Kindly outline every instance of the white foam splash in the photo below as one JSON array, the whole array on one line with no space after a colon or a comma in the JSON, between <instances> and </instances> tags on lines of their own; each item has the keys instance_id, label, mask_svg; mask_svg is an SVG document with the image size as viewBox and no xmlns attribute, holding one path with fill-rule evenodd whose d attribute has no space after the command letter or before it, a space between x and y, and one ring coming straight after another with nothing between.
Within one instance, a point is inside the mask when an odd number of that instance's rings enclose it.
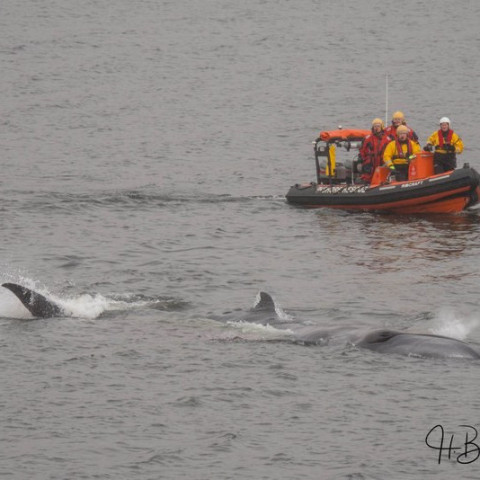
<instances>
[{"instance_id":1,"label":"white foam splash","mask_svg":"<svg viewBox=\"0 0 480 480\"><path fill-rule=\"evenodd\" d=\"M65 315L79 318L90 319L96 319L106 311L126 310L147 307L156 301L150 300L131 301L125 300L119 300L106 297L100 294L84 294L73 297L63 296L59 296L50 292L48 288L25 275L17 274L13 275L3 273L0 284L6 281L22 285L40 294L61 307ZM0 317L20 319L31 319L33 318L29 311L23 306L13 293L6 289L0 287Z\"/></svg>"},{"instance_id":2,"label":"white foam splash","mask_svg":"<svg viewBox=\"0 0 480 480\"><path fill-rule=\"evenodd\" d=\"M71 316L81 318L94 319L100 316L104 312L109 309L110 301L106 298L98 294L94 296L88 294L84 294L74 298L62 299L57 297L51 296L49 298L59 305L65 313Z\"/></svg>"},{"instance_id":3,"label":"white foam splash","mask_svg":"<svg viewBox=\"0 0 480 480\"><path fill-rule=\"evenodd\" d=\"M445 336L455 338L459 340L465 340L480 324L480 319L471 317L472 318L459 318L452 308L444 308L439 312L437 317L434 321L434 325L430 329L432 334Z\"/></svg>"},{"instance_id":4,"label":"white foam splash","mask_svg":"<svg viewBox=\"0 0 480 480\"><path fill-rule=\"evenodd\" d=\"M269 324L265 325L254 323L242 321L229 321L225 324L239 330L244 334L248 334L250 333L264 335L274 338L280 336L289 336L294 334L294 332L290 330L286 329L280 329L273 326Z\"/></svg>"},{"instance_id":5,"label":"white foam splash","mask_svg":"<svg viewBox=\"0 0 480 480\"><path fill-rule=\"evenodd\" d=\"M60 306L67 315L80 318L93 319L97 318L105 312L114 311L122 311L148 307L157 302L150 300L130 301L117 300L98 294L93 295L87 294L83 294L79 296L71 298L60 298L50 295L48 297Z\"/></svg>"}]
</instances>

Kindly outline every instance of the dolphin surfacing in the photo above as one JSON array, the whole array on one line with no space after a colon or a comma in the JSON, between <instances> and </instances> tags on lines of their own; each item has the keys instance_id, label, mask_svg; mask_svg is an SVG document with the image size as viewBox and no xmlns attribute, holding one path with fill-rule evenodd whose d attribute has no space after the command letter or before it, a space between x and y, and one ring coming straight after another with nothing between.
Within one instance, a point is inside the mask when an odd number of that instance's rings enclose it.
<instances>
[{"instance_id":1,"label":"dolphin surfacing","mask_svg":"<svg viewBox=\"0 0 480 480\"><path fill-rule=\"evenodd\" d=\"M29 311L34 317L45 318L49 318L63 315L62 309L59 306L40 294L23 286L12 283L5 283L1 285L15 294L21 302Z\"/></svg>"},{"instance_id":2,"label":"dolphin surfacing","mask_svg":"<svg viewBox=\"0 0 480 480\"><path fill-rule=\"evenodd\" d=\"M304 326L295 322L287 323L277 316L275 301L267 292L259 292L259 298L255 306L241 316L237 313L234 319L265 325L269 324L281 329L288 329L293 331L293 336L286 341L310 346L341 345L352 345L356 347L382 353L425 358L479 360L480 356L480 346L473 344L469 344L457 339L428 333L418 333L404 332L386 329L366 330L365 326L354 327L340 326L331 327L315 326Z\"/></svg>"},{"instance_id":3,"label":"dolphin surfacing","mask_svg":"<svg viewBox=\"0 0 480 480\"><path fill-rule=\"evenodd\" d=\"M454 338L431 334L423 333L412 333L389 330L375 330L364 336L360 341L356 343L356 346L369 349L377 352L398 354L402 355L435 358L451 358L474 359L480 359L480 352L470 345L460 340Z\"/></svg>"},{"instance_id":4,"label":"dolphin surfacing","mask_svg":"<svg viewBox=\"0 0 480 480\"><path fill-rule=\"evenodd\" d=\"M221 315L214 315L210 317L216 320L225 323L230 321L233 322L243 322L255 324L276 326L277 325L283 325L283 321L279 316L277 312L277 307L272 297L267 292L260 291L253 307L246 310L238 309L226 311Z\"/></svg>"}]
</instances>

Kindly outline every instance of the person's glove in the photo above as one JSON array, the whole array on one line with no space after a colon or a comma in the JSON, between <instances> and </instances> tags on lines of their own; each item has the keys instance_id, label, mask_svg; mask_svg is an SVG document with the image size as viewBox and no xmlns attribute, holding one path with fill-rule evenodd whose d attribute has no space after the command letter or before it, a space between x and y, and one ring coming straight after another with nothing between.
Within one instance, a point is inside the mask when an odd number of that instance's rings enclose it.
<instances>
[{"instance_id":1,"label":"person's glove","mask_svg":"<svg viewBox=\"0 0 480 480\"><path fill-rule=\"evenodd\" d=\"M423 148L423 150L427 152L431 152L432 150L432 145L427 143Z\"/></svg>"},{"instance_id":2,"label":"person's glove","mask_svg":"<svg viewBox=\"0 0 480 480\"><path fill-rule=\"evenodd\" d=\"M452 145L447 145L446 144L445 149L447 152L453 152L451 153L455 152L455 147Z\"/></svg>"}]
</instances>

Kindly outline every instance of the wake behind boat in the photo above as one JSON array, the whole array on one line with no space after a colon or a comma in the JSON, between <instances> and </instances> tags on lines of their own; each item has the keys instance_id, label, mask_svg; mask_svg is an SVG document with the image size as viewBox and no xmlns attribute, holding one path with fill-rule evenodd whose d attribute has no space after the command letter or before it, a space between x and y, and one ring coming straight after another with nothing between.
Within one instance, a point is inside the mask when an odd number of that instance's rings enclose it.
<instances>
[{"instance_id":1,"label":"wake behind boat","mask_svg":"<svg viewBox=\"0 0 480 480\"><path fill-rule=\"evenodd\" d=\"M357 159L341 162L337 160L337 153L342 150L349 152L360 148L364 139L370 132L366 130L341 129L333 131L323 131L314 143L314 150L317 181L306 184L294 184L287 193L286 198L290 204L312 208L327 207L355 211L380 211L404 214L417 213L457 213L478 204L480 193L480 176L477 171L466 164L461 168L435 175L433 165L433 154L429 152L420 152L410 161L407 181L396 181L390 173L389 169L383 166L377 167L370 184L359 184L360 171Z\"/></svg>"}]
</instances>

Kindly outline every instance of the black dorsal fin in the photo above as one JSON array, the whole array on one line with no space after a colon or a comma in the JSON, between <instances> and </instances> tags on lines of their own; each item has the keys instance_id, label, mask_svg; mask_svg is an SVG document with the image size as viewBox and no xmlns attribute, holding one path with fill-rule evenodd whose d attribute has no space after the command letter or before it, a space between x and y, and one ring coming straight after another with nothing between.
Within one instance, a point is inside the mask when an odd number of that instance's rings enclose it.
<instances>
[{"instance_id":1,"label":"black dorsal fin","mask_svg":"<svg viewBox=\"0 0 480 480\"><path fill-rule=\"evenodd\" d=\"M268 293L262 291L260 292L259 293L259 300L255 306L254 309L256 311L268 311L272 312L275 311L275 304L272 298Z\"/></svg>"},{"instance_id":2,"label":"black dorsal fin","mask_svg":"<svg viewBox=\"0 0 480 480\"><path fill-rule=\"evenodd\" d=\"M38 293L23 286L12 283L5 283L1 285L13 292L34 317L48 318L62 315L62 309L57 305Z\"/></svg>"}]
</instances>

